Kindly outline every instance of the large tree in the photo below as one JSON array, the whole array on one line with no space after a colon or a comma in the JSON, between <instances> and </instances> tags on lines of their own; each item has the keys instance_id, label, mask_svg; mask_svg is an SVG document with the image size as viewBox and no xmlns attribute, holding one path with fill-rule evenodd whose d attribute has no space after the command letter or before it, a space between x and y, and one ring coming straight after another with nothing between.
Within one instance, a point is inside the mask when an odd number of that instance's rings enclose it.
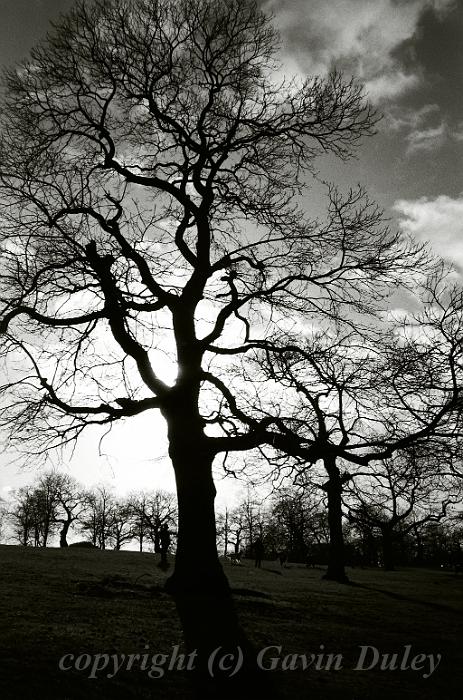
<instances>
[{"instance_id":1,"label":"large tree","mask_svg":"<svg viewBox=\"0 0 463 700\"><path fill-rule=\"evenodd\" d=\"M278 83L275 77L277 37L270 20L249 0L98 0L78 3L22 65L7 73L2 96L0 161L2 219L1 346L8 373L1 405L3 424L13 428L10 439L35 453L74 441L88 425L105 425L157 408L166 420L170 456L176 475L179 520L177 554L170 589L176 597L188 647L206 650L241 639L228 585L217 556L212 465L217 454L247 450L269 441L276 446L294 444L278 417L256 417L240 410L238 429L228 430L217 422L215 408L235 407L240 387L228 382L224 367L256 338L264 340L270 327L292 314L340 319L346 309L365 310L365 301L411 264L414 253L382 225L380 214L358 191L343 196L330 188L326 220L311 219L307 201L299 197L320 153L348 159L360 137L373 131L375 119L357 84L334 73L323 79ZM215 393L216 404L208 404L209 391Z\"/></svg>"}]
</instances>

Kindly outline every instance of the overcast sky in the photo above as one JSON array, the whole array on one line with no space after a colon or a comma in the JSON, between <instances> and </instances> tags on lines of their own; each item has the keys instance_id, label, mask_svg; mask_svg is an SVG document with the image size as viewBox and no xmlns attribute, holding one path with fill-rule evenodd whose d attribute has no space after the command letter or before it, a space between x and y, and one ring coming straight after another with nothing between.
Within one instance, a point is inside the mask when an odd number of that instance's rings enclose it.
<instances>
[{"instance_id":1,"label":"overcast sky","mask_svg":"<svg viewBox=\"0 0 463 700\"><path fill-rule=\"evenodd\" d=\"M463 0L262 0L263 6L274 13L276 25L282 34L282 57L287 73L304 75L325 73L335 67L362 80L371 99L383 115L378 134L365 142L359 150L358 159L343 166L330 162L328 176L347 186L361 181L397 224L421 239L430 241L437 251L463 268ZM0 0L0 63L8 66L26 56L32 45L46 34L48 22L73 4L72 0ZM133 444L131 470L127 479L126 446L132 442L124 428L115 435L116 458L94 460L95 440L89 437L77 455L81 477L88 482L114 479L124 489L153 486L152 445ZM12 470L0 471L0 489L19 483ZM169 468L156 465L163 485L174 488ZM154 446L157 455L162 456L164 445ZM31 480L31 474L19 478L22 482Z\"/></svg>"}]
</instances>

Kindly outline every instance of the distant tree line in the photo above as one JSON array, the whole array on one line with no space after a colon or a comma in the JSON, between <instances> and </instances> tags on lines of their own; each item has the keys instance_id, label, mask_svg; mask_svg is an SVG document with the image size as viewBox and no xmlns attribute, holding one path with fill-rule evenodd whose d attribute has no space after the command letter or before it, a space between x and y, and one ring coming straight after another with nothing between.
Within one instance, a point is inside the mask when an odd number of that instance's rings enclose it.
<instances>
[{"instance_id":1,"label":"distant tree line","mask_svg":"<svg viewBox=\"0 0 463 700\"><path fill-rule=\"evenodd\" d=\"M387 570L394 569L396 565L452 566L463 561L463 513L455 507L456 494L440 491L442 484L435 480L432 485L422 480L418 485L412 482L405 484L398 474L393 475L391 463L382 466L388 475L389 498L384 484L377 482L374 486L366 479L357 485L350 484L343 500L343 517L342 524L346 564L353 566L379 566ZM327 567L330 555L330 531L326 492L320 489L291 486L280 490L265 506L249 493L234 508L218 514L218 530L219 546L224 556L240 554L251 558L254 554L254 544L259 538L264 542L265 558Z\"/></svg>"},{"instance_id":2,"label":"distant tree line","mask_svg":"<svg viewBox=\"0 0 463 700\"><path fill-rule=\"evenodd\" d=\"M397 565L452 565L463 560L463 514L458 507L461 497L460 480L444 479L442 467L424 466L413 452L399 459L387 460L378 465L374 476L361 474L349 479L344 491L342 524L346 564L353 566L379 566L391 570ZM134 492L123 498L117 497L111 489L103 485L88 490L69 474L49 470L31 484L18 489L8 501L0 500L0 538L5 538L7 528L12 541L24 546L46 547L57 537L61 547L68 547L68 536L77 537L97 548L119 550L130 543L141 551L161 552L161 528L166 525L174 539L177 531L176 495L162 490ZM309 481L280 488L263 504L251 489L233 508L217 512L217 536L219 551L225 556L254 557L254 543L259 539L264 543L265 558L322 566L328 565L330 548L329 510L325 484L316 481L315 471Z\"/></svg>"},{"instance_id":3,"label":"distant tree line","mask_svg":"<svg viewBox=\"0 0 463 700\"><path fill-rule=\"evenodd\" d=\"M92 489L86 489L70 475L53 471L43 474L31 485L20 488L12 496L11 501L3 506L4 520L10 527L12 540L24 546L47 547L53 538L58 537L60 546L67 548L69 535L80 537L98 549L112 548L118 550L129 543L137 544L139 551L149 550L161 553L161 528L166 525L174 535L178 526L175 495L162 490L132 493L124 498L117 497L107 486L98 486Z\"/></svg>"}]
</instances>

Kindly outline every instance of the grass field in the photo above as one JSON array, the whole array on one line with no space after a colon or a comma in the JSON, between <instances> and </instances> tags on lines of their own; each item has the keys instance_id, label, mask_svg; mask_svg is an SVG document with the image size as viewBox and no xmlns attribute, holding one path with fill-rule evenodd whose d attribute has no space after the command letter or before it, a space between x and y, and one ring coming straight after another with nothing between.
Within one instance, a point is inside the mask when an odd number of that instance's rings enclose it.
<instances>
[{"instance_id":1,"label":"grass field","mask_svg":"<svg viewBox=\"0 0 463 700\"><path fill-rule=\"evenodd\" d=\"M283 698L362 700L458 698L463 687L462 611L463 576L449 572L409 569L393 572L354 569L348 573L355 584L347 586L321 580L321 570L292 566L282 570L273 562L265 562L260 571L247 561L240 567L224 564L233 588L242 624L258 649L283 647L263 653L262 665L269 666L273 657L278 668L271 676L276 696ZM188 673L174 669L160 678L148 678L152 654L166 653L164 671L177 645L181 645L181 631L173 602L161 589L166 575L157 566L157 558L151 554L73 549L40 549L0 546L0 620L0 698L7 700L117 700L192 697ZM110 657L106 668L92 674L93 656L90 662L83 654L150 655L146 669L120 670L108 679L114 670ZM362 646L376 647L379 654L398 654L397 664L410 667L412 660L418 670L380 670L379 663L370 670L355 670ZM283 656L315 654L314 662L305 670L282 670ZM428 679L422 676L431 671L429 658L416 658L419 654L443 657ZM91 664L85 669L60 670L58 664L65 654L64 666ZM329 653L340 655L337 660L338 670L329 669ZM365 665L369 664L373 650L369 650ZM105 664L103 655L98 663Z\"/></svg>"}]
</instances>

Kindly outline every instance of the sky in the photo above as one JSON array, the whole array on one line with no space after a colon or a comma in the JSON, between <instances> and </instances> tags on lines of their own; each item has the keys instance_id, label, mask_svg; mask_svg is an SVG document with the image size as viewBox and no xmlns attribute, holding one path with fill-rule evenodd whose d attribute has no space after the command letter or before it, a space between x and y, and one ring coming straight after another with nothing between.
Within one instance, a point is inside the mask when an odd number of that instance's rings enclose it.
<instances>
[{"instance_id":1,"label":"sky","mask_svg":"<svg viewBox=\"0 0 463 700\"><path fill-rule=\"evenodd\" d=\"M335 67L361 80L370 99L382 116L377 135L366 140L358 151L358 161L343 166L331 163L331 177L346 185L358 182L366 184L370 195L385 209L393 224L413 234L419 240L428 240L437 252L463 269L463 26L463 0L266 0L264 7L272 11L282 37L282 59L291 72L302 75L324 74Z\"/></svg>"},{"instance_id":2,"label":"sky","mask_svg":"<svg viewBox=\"0 0 463 700\"><path fill-rule=\"evenodd\" d=\"M284 72L289 75L323 75L335 67L361 80L370 99L382 115L377 134L364 142L357 152L357 159L344 164L330 160L320 165L322 173L342 186L365 184L371 198L384 208L392 226L413 234L419 240L428 241L434 250L463 270L463 0L261 0L264 9L273 13L275 25L281 33L281 58ZM116 429L99 446L99 436L90 433L77 448L71 463L71 472L86 485L106 482L122 494L135 489L167 488L174 491L173 473L166 457L165 433L160 417L151 413ZM32 46L46 34L48 23L73 4L73 0L0 0L0 65L11 65L25 57ZM7 465L4 457L0 472L0 496L21 485L32 481L36 473ZM218 505L230 504L242 490L242 485L218 482Z\"/></svg>"}]
</instances>

